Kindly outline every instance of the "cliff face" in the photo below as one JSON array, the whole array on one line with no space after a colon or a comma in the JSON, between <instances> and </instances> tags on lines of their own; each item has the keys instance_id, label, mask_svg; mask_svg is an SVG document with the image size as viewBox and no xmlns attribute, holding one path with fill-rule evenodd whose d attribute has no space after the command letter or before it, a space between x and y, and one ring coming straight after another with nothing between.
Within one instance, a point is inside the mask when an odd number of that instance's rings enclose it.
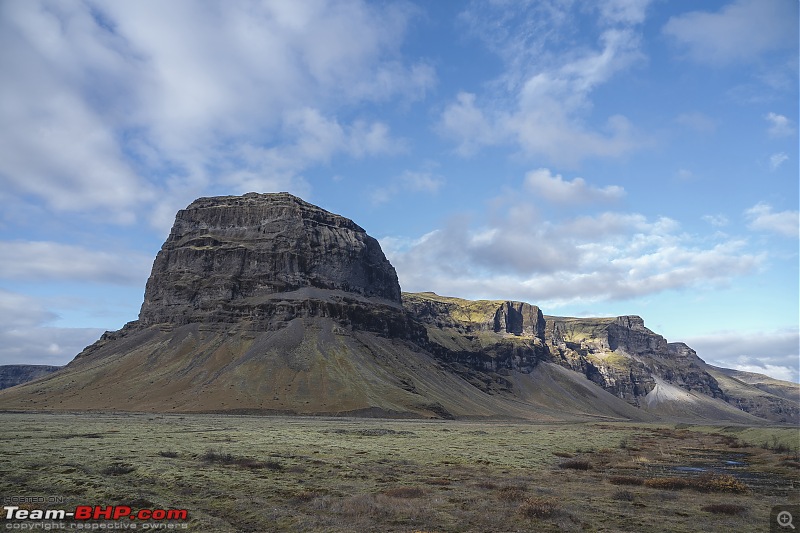
<instances>
[{"instance_id":1,"label":"cliff face","mask_svg":"<svg viewBox=\"0 0 800 533\"><path fill-rule=\"evenodd\" d=\"M637 316L622 316L614 318L570 318L546 316L547 343L554 360L567 367L585 374L588 378L616 395L640 406L640 400L652 391L656 384L655 378L661 378L689 391L695 391L714 398L726 399L716 380L698 365L702 362L693 350L681 343L669 344L664 338L645 327L642 319Z\"/></svg>"},{"instance_id":2,"label":"cliff face","mask_svg":"<svg viewBox=\"0 0 800 533\"><path fill-rule=\"evenodd\" d=\"M403 293L404 307L414 319L425 326L429 344L428 348L446 360L462 362L477 369L489 370L510 369L529 372L546 353L544 345L544 318L539 308L524 302L506 301L471 301L454 298L442 297L433 293Z\"/></svg>"},{"instance_id":3,"label":"cliff face","mask_svg":"<svg viewBox=\"0 0 800 533\"><path fill-rule=\"evenodd\" d=\"M170 235L155 259L139 318L140 325L234 322L251 319L260 328L273 319L275 313L291 316L332 314L359 321L358 314L339 304L345 299L376 298L400 306L400 290L395 270L385 257L377 241L349 219L330 213L286 193L272 194L250 193L241 197L200 198L178 213ZM310 306L306 304L309 294L320 303ZM299 306L281 302L300 299L305 302ZM307 292L293 299L290 294L300 289ZM330 298L333 290L340 298Z\"/></svg>"}]
</instances>

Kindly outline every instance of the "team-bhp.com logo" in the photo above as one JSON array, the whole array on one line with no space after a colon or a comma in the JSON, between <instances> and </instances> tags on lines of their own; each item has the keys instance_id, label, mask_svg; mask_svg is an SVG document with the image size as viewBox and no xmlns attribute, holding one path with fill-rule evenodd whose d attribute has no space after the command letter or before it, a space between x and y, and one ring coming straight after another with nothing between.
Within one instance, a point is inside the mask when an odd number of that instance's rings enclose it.
<instances>
[{"instance_id":1,"label":"team-bhp.com logo","mask_svg":"<svg viewBox=\"0 0 800 533\"><path fill-rule=\"evenodd\" d=\"M22 528L18 521L59 521L70 520L69 529L98 529L90 526L97 525L83 522L104 520L109 521L122 521L126 520L142 522L150 521L139 525L143 529L164 529L167 521L187 521L189 512L185 509L140 509L135 511L129 506L122 505L112 506L76 506L74 510L58 509L33 509L10 505L3 506L5 513L6 529L38 529L31 527ZM136 522L128 524L124 529L136 529ZM174 529L174 523L170 523L169 529ZM185 528L185 522L178 527ZM66 529L63 525L57 529ZM102 529L112 528L108 526Z\"/></svg>"}]
</instances>

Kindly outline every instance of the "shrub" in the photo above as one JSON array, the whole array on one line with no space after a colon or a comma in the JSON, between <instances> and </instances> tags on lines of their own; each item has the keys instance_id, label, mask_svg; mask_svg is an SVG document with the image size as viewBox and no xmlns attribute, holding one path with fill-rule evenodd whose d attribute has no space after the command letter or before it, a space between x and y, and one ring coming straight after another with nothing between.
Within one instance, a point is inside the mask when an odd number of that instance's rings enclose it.
<instances>
[{"instance_id":1,"label":"shrub","mask_svg":"<svg viewBox=\"0 0 800 533\"><path fill-rule=\"evenodd\" d=\"M551 499L539 497L532 497L525 500L519 507L518 512L527 518L547 518L553 516L558 510L557 503Z\"/></svg>"},{"instance_id":2,"label":"shrub","mask_svg":"<svg viewBox=\"0 0 800 533\"><path fill-rule=\"evenodd\" d=\"M746 508L742 506L733 504L726 504L714 504L703 507L702 510L708 512L716 514L724 514L733 515L742 514L746 512Z\"/></svg>"},{"instance_id":3,"label":"shrub","mask_svg":"<svg viewBox=\"0 0 800 533\"><path fill-rule=\"evenodd\" d=\"M695 487L698 490L714 492L723 492L742 493L747 491L747 485L741 482L732 476L727 474L723 475L704 474L696 480Z\"/></svg>"},{"instance_id":4,"label":"shrub","mask_svg":"<svg viewBox=\"0 0 800 533\"><path fill-rule=\"evenodd\" d=\"M625 490L620 490L615 492L612 496L613 500L628 501L634 501L634 494L629 491Z\"/></svg>"},{"instance_id":5,"label":"shrub","mask_svg":"<svg viewBox=\"0 0 800 533\"><path fill-rule=\"evenodd\" d=\"M501 488L498 492L498 499L505 501L522 501L525 497L525 488L518 486L506 486Z\"/></svg>"},{"instance_id":6,"label":"shrub","mask_svg":"<svg viewBox=\"0 0 800 533\"><path fill-rule=\"evenodd\" d=\"M742 493L748 490L747 485L739 481L732 476L728 475L704 474L698 478L691 479L676 477L654 478L644 480L644 485L651 488L674 490L678 490L688 488L703 492L721 492Z\"/></svg>"},{"instance_id":7,"label":"shrub","mask_svg":"<svg viewBox=\"0 0 800 533\"><path fill-rule=\"evenodd\" d=\"M627 485L638 486L644 484L644 479L639 477L629 476L623 476L619 475L609 477L609 482L615 485Z\"/></svg>"},{"instance_id":8,"label":"shrub","mask_svg":"<svg viewBox=\"0 0 800 533\"><path fill-rule=\"evenodd\" d=\"M136 470L136 467L125 463L120 462L116 462L111 464L102 471L103 474L110 475L122 475L127 474Z\"/></svg>"},{"instance_id":9,"label":"shrub","mask_svg":"<svg viewBox=\"0 0 800 533\"><path fill-rule=\"evenodd\" d=\"M294 498L298 501L303 502L307 502L315 499L321 496L321 493L311 490L301 490L294 493Z\"/></svg>"},{"instance_id":10,"label":"shrub","mask_svg":"<svg viewBox=\"0 0 800 533\"><path fill-rule=\"evenodd\" d=\"M683 478L675 477L667 477L663 478L653 478L644 480L643 484L648 487L657 489L678 490L690 487L692 485L691 481Z\"/></svg>"},{"instance_id":11,"label":"shrub","mask_svg":"<svg viewBox=\"0 0 800 533\"><path fill-rule=\"evenodd\" d=\"M232 454L219 451L212 448L210 448L200 457L204 462L211 463L231 464L234 460L234 456Z\"/></svg>"},{"instance_id":12,"label":"shrub","mask_svg":"<svg viewBox=\"0 0 800 533\"><path fill-rule=\"evenodd\" d=\"M592 468L591 464L587 460L574 459L572 460L565 461L559 464L559 468L566 469L584 470L588 470Z\"/></svg>"}]
</instances>

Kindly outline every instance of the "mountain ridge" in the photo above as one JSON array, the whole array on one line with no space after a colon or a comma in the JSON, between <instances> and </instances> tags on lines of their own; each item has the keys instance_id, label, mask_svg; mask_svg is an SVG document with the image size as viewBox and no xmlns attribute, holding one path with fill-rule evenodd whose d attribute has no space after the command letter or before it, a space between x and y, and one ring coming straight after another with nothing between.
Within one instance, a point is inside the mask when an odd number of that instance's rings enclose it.
<instances>
[{"instance_id":1,"label":"mountain ridge","mask_svg":"<svg viewBox=\"0 0 800 533\"><path fill-rule=\"evenodd\" d=\"M661 418L749 423L797 421L799 407L792 401L726 376L721 382L689 346L670 342L645 327L643 319L634 315L593 319L546 316L537 305L513 300L467 300L428 293L402 293L394 270L377 241L351 220L328 212L286 193L200 198L178 212L171 232L155 259L138 319L115 332L107 332L57 373L0 392L0 409L93 409L189 412L238 412L453 418L504 418L542 420L614 419L647 421Z\"/></svg>"}]
</instances>

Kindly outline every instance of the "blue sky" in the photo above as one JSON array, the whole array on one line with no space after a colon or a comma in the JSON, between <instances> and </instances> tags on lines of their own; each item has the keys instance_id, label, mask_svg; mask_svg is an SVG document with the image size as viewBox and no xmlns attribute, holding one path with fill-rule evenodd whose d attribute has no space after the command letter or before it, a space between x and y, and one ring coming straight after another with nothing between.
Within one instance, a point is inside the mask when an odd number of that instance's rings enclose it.
<instances>
[{"instance_id":1,"label":"blue sky","mask_svg":"<svg viewBox=\"0 0 800 533\"><path fill-rule=\"evenodd\" d=\"M202 2L6 0L0 4L0 229L0 363L64 364L105 330L114 330L137 317L151 263L168 233L176 211L200 196L287 191L357 222L379 240L397 270L403 289L473 298L514 299L539 304L547 314L574 316L642 315L649 327L672 341L685 341L709 362L798 381L798 4L795 0L669 1L664 0L428 2L338 0Z\"/></svg>"}]
</instances>

